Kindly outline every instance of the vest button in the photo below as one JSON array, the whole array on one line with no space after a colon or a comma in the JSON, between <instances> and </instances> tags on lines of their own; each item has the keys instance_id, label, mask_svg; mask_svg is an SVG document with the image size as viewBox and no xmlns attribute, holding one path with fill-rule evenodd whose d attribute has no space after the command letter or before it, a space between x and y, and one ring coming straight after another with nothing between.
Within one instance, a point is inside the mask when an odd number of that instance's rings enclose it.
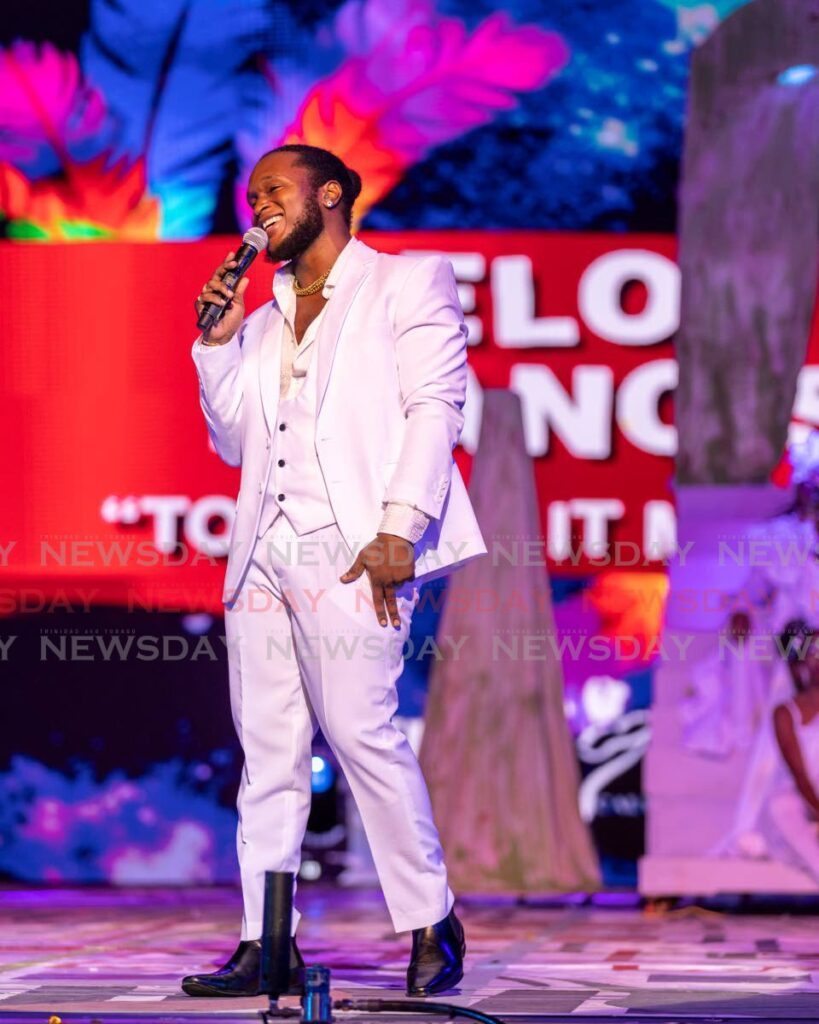
<instances>
[{"instance_id":1,"label":"vest button","mask_svg":"<svg viewBox=\"0 0 819 1024\"><path fill-rule=\"evenodd\" d=\"M278 467L284 467L285 465L285 460L283 459L279 459L277 463Z\"/></svg>"},{"instance_id":2,"label":"vest button","mask_svg":"<svg viewBox=\"0 0 819 1024\"><path fill-rule=\"evenodd\" d=\"M281 501L285 500L285 494L281 493L277 495L277 501Z\"/></svg>"},{"instance_id":3,"label":"vest button","mask_svg":"<svg viewBox=\"0 0 819 1024\"><path fill-rule=\"evenodd\" d=\"M283 432L286 428L286 424L285 423L281 423L279 426L279 430Z\"/></svg>"}]
</instances>

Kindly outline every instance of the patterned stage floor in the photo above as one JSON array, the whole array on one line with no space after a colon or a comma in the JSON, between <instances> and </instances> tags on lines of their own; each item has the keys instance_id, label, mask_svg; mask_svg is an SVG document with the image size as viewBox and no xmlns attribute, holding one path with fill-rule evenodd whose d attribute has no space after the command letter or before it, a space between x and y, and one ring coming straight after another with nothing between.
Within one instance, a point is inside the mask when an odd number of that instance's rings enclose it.
<instances>
[{"instance_id":1,"label":"patterned stage floor","mask_svg":"<svg viewBox=\"0 0 819 1024\"><path fill-rule=\"evenodd\" d=\"M442 998L504 1017L651 1016L670 1021L693 1017L819 1019L819 923L814 916L726 915L691 909L660 915L641 911L632 900L607 898L605 905L517 906L509 902L466 902L461 908L469 943L467 972L459 993ZM236 942L239 898L233 889L171 890L8 890L0 893L0 1021L26 1017L46 1022L51 1013L68 1020L80 1013L99 1021L149 1012L170 1021L182 1012L251 1020L265 1000L192 1000L180 992L177 982L181 975L217 964ZM380 896L370 891L309 889L299 896L304 915L299 940L308 962L332 967L335 995L401 997L409 942L393 935Z\"/></svg>"}]
</instances>

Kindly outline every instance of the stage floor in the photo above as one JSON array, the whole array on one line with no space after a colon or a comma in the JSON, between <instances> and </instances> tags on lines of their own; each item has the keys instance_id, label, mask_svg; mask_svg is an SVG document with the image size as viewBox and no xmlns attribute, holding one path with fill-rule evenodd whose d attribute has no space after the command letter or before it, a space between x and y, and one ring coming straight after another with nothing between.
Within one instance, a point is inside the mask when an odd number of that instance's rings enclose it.
<instances>
[{"instance_id":1,"label":"stage floor","mask_svg":"<svg viewBox=\"0 0 819 1024\"><path fill-rule=\"evenodd\" d=\"M787 1020L819 1019L819 921L813 916L719 914L692 908L663 914L642 911L631 897L604 897L596 904L520 905L503 901L467 901L461 908L469 945L466 975L458 993L439 997L506 1018L653 1017L660 1020L747 1017ZM171 1021L183 1014L199 1013L202 1019L253 1019L266 1000L191 1000L177 985L182 974L210 968L231 952L237 938L239 899L236 890L104 889L0 890L0 1020L34 1018L45 1024L50 1013L68 1019L120 1020L130 1015ZM300 945L307 961L332 968L335 996L401 998L409 941L393 934L379 894L371 891L309 888L301 891Z\"/></svg>"}]
</instances>

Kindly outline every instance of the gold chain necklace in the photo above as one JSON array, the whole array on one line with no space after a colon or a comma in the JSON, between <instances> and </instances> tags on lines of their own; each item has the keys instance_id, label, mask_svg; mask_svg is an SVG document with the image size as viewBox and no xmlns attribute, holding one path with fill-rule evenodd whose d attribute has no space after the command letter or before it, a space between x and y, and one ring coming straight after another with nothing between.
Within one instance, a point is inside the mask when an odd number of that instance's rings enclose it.
<instances>
[{"instance_id":1,"label":"gold chain necklace","mask_svg":"<svg viewBox=\"0 0 819 1024\"><path fill-rule=\"evenodd\" d=\"M328 278L330 273L330 268L309 286L302 288L294 278L293 289L296 296L301 297L312 295L321 290Z\"/></svg>"}]
</instances>

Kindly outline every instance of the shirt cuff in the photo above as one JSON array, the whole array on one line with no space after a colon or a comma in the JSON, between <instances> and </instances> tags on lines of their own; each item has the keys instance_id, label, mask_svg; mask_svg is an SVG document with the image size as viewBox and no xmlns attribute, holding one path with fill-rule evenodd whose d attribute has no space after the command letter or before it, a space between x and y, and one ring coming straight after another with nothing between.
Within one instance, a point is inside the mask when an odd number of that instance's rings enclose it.
<instances>
[{"instance_id":1,"label":"shirt cuff","mask_svg":"<svg viewBox=\"0 0 819 1024\"><path fill-rule=\"evenodd\" d=\"M413 544L417 543L422 537L430 521L430 517L414 506L403 502L387 502L384 506L384 512L377 532L390 534L404 538Z\"/></svg>"}]
</instances>

